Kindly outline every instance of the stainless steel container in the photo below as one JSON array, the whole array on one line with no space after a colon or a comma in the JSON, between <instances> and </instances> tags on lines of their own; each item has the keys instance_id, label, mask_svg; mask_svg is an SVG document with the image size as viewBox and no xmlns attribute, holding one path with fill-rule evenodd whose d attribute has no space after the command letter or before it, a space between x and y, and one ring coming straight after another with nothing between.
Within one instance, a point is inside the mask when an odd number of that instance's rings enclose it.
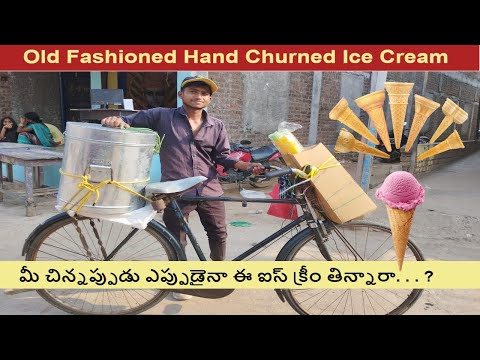
<instances>
[{"instance_id":1,"label":"stainless steel container","mask_svg":"<svg viewBox=\"0 0 480 360\"><path fill-rule=\"evenodd\" d=\"M152 131L137 131L130 129L120 129L107 127L97 124L74 122L67 122L65 134L65 143L62 170L57 198L57 209L65 205L66 211L86 194L90 185L96 186L106 180L113 180L130 189L143 195L143 191L148 182L153 154L158 134ZM85 204L77 213L84 216L95 217L122 214L141 208L146 204L144 199L112 184L108 184L98 189L99 197L95 204L96 193L94 191ZM83 182L81 175L89 175L88 183L78 187ZM82 190L77 197L72 198L81 188ZM77 211L78 207L76 206L71 209Z\"/></svg>"}]
</instances>

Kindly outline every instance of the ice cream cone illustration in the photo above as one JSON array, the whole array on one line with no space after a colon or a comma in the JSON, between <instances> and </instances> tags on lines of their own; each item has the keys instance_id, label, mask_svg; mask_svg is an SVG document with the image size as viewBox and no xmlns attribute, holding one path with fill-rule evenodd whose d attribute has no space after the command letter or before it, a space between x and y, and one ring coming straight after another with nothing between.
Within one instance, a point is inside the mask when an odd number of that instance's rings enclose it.
<instances>
[{"instance_id":1,"label":"ice cream cone illustration","mask_svg":"<svg viewBox=\"0 0 480 360\"><path fill-rule=\"evenodd\" d=\"M367 145L367 144L355 139L354 135L349 132L344 128L342 128L339 133L336 144L334 150L337 153L357 152L371 155L375 156L389 159L390 155L373 147Z\"/></svg>"},{"instance_id":2,"label":"ice cream cone illustration","mask_svg":"<svg viewBox=\"0 0 480 360\"><path fill-rule=\"evenodd\" d=\"M442 121L435 132L430 139L430 143L434 143L443 132L454 122L458 124L461 124L466 121L468 117L468 113L462 109L456 104L451 100L448 97L442 107L442 110L445 115L444 119Z\"/></svg>"},{"instance_id":3,"label":"ice cream cone illustration","mask_svg":"<svg viewBox=\"0 0 480 360\"><path fill-rule=\"evenodd\" d=\"M350 108L345 98L342 98L334 107L329 114L329 119L339 121L367 139L378 146L379 142L376 138Z\"/></svg>"},{"instance_id":4,"label":"ice cream cone illustration","mask_svg":"<svg viewBox=\"0 0 480 360\"><path fill-rule=\"evenodd\" d=\"M385 97L385 90L380 90L355 99L355 102L360 108L367 112L374 126L380 137L388 152L392 151L386 122L383 108Z\"/></svg>"},{"instance_id":5,"label":"ice cream cone illustration","mask_svg":"<svg viewBox=\"0 0 480 360\"><path fill-rule=\"evenodd\" d=\"M421 130L423 126L428 118L440 105L440 104L434 101L416 94L414 95L415 101L415 113L410 130L405 150L407 152L409 152L414 142Z\"/></svg>"},{"instance_id":6,"label":"ice cream cone illustration","mask_svg":"<svg viewBox=\"0 0 480 360\"><path fill-rule=\"evenodd\" d=\"M404 260L410 232L416 207L424 202L425 197L425 193L424 189L412 174L404 171L396 171L387 176L382 185L376 192L376 197L385 203L393 238L393 245L399 269L401 272Z\"/></svg>"},{"instance_id":7,"label":"ice cream cone illustration","mask_svg":"<svg viewBox=\"0 0 480 360\"><path fill-rule=\"evenodd\" d=\"M408 101L409 97L415 83L397 82L385 82L385 87L387 91L389 98L390 108L392 120L392 124L394 135L395 142L395 146L398 150L401 145L401 141L405 118L408 105Z\"/></svg>"},{"instance_id":8,"label":"ice cream cone illustration","mask_svg":"<svg viewBox=\"0 0 480 360\"><path fill-rule=\"evenodd\" d=\"M387 212L389 221L391 228L394 245L395 253L399 270L401 271L402 269L404 259L407 245L415 211L415 209L410 210L406 211L399 209L387 207Z\"/></svg>"},{"instance_id":9,"label":"ice cream cone illustration","mask_svg":"<svg viewBox=\"0 0 480 360\"><path fill-rule=\"evenodd\" d=\"M446 139L430 149L421 154L417 158L417 160L420 161L443 152L453 149L463 148L465 147L457 131L455 129L452 134L447 137Z\"/></svg>"}]
</instances>

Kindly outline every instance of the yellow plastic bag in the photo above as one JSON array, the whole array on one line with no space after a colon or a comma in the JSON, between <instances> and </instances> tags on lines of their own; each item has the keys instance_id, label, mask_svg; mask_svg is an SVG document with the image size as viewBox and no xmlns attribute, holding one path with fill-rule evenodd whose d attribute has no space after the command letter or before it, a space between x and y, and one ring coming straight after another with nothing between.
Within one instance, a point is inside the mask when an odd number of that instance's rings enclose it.
<instances>
[{"instance_id":1,"label":"yellow plastic bag","mask_svg":"<svg viewBox=\"0 0 480 360\"><path fill-rule=\"evenodd\" d=\"M57 146L65 144L64 143L64 136L60 130L55 126L51 124L45 123L45 124L49 129L52 135L53 139Z\"/></svg>"}]
</instances>

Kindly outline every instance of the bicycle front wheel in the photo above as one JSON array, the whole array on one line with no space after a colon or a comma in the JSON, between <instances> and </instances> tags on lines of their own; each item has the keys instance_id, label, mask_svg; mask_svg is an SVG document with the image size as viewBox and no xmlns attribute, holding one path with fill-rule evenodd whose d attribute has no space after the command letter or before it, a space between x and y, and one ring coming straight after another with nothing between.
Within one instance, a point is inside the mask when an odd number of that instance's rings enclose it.
<instances>
[{"instance_id":1,"label":"bicycle front wheel","mask_svg":"<svg viewBox=\"0 0 480 360\"><path fill-rule=\"evenodd\" d=\"M55 216L30 239L25 260L30 261L174 261L179 260L178 252L172 245L167 235L163 234L152 220L144 231L130 226L104 220L87 218L73 218L64 213ZM152 307L160 301L167 295L169 291L158 289L80 289L41 289L37 291L41 297L57 308L69 313L83 315L107 315L138 314Z\"/></svg>"},{"instance_id":2,"label":"bicycle front wheel","mask_svg":"<svg viewBox=\"0 0 480 360\"><path fill-rule=\"evenodd\" d=\"M381 315L385 314L398 315L405 313L417 300L424 289L365 289L287 289L283 290L286 299L293 309L300 314L309 315ZM332 225L327 229L329 233L328 239L324 244L331 261L396 261L391 230L387 227L373 223L360 221L337 225ZM286 256L285 261L320 261L325 260L314 239L313 232L308 232L300 239ZM424 257L419 249L410 239L407 245L404 261L424 261Z\"/></svg>"}]
</instances>

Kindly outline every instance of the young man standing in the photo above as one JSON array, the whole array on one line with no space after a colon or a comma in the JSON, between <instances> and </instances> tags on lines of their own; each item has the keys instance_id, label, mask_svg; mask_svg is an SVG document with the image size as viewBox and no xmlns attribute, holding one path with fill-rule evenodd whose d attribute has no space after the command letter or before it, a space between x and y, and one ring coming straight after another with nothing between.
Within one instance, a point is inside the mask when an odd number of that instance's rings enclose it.
<instances>
[{"instance_id":1,"label":"young man standing","mask_svg":"<svg viewBox=\"0 0 480 360\"><path fill-rule=\"evenodd\" d=\"M205 109L210 103L212 99L212 94L218 90L218 86L210 79L204 77L196 76L185 78L181 84L181 90L177 93L183 104L177 108L154 108L140 111L132 115L120 117L109 117L102 119L101 123L107 126L114 127L129 126L149 128L157 132L163 140L160 152L162 181L171 181L196 176L204 176L208 179L199 187L193 190L199 196L221 196L224 192L217 178L216 167L218 163L228 169L232 167L244 171L250 169L255 175L263 172L262 164L239 161L229 158L230 146L228 135L222 120L210 116ZM180 201L179 204L187 221L191 211L196 210L208 237L210 250L210 258L215 261L225 260L227 235L225 209L224 202L216 201L194 202ZM183 231L172 209L167 207L164 212L163 219L167 227L179 240L184 249L187 244L186 235Z\"/></svg>"}]
</instances>

